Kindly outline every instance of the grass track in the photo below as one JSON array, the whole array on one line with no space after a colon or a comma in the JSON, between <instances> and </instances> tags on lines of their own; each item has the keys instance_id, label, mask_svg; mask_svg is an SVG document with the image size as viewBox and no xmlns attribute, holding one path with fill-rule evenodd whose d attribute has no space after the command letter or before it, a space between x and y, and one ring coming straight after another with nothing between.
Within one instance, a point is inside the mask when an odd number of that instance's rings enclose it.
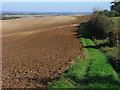
<instances>
[{"instance_id":1,"label":"grass track","mask_svg":"<svg viewBox=\"0 0 120 90\"><path fill-rule=\"evenodd\" d=\"M111 65L110 65L106 59L105 55L98 50L93 48L84 48L85 54L86 52L86 56L85 60L81 61L79 57L78 59L75 63L71 65L67 71L67 73L65 73L62 75L61 75L59 79L53 83L52 83L51 87L54 88L119 88L120 82L119 84L119 79L117 74L113 69ZM89 39L80 38L84 46L91 46L96 45Z\"/></svg>"},{"instance_id":2,"label":"grass track","mask_svg":"<svg viewBox=\"0 0 120 90\"><path fill-rule=\"evenodd\" d=\"M88 71L86 80L90 83L89 84L88 87L95 88L111 88L109 87L114 88L118 87L117 88L120 86L118 85L119 83L119 79L117 74L113 69L111 65L110 65L106 59L106 58L99 50L92 48L88 48L88 51L90 55L91 60L91 64ZM88 46L92 46L94 45L92 41L90 39L86 39L83 41L86 41L87 45Z\"/></svg>"},{"instance_id":3,"label":"grass track","mask_svg":"<svg viewBox=\"0 0 120 90\"><path fill-rule=\"evenodd\" d=\"M106 57L107 55L100 50L101 48L100 49L90 48L85 48L87 46L94 46L97 44L94 44L92 40L88 38L82 38L87 35L89 35L88 34L90 30L86 29L86 27L87 23L85 23L81 26L83 27L79 34L82 36L80 39L81 40L84 47L84 48L83 48L86 54L86 56L85 60L81 60L79 57L75 63L70 66L66 73L62 74L58 80L53 83L52 82L51 88L119 88L120 90L120 81L118 75L110 64L107 60ZM115 29L117 25L119 28L120 18L113 18L113 20L116 24ZM105 39L104 42L107 42ZM103 44L103 41L102 42Z\"/></svg>"}]
</instances>

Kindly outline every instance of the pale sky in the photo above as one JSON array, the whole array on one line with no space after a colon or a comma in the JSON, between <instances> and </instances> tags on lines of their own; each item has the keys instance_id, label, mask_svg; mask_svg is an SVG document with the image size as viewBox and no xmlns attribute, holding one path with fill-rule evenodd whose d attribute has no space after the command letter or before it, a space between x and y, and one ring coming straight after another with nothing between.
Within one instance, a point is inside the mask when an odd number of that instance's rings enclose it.
<instances>
[{"instance_id":1,"label":"pale sky","mask_svg":"<svg viewBox=\"0 0 120 90\"><path fill-rule=\"evenodd\" d=\"M110 2L114 0L0 0L0 1L5 2Z\"/></svg>"},{"instance_id":2,"label":"pale sky","mask_svg":"<svg viewBox=\"0 0 120 90\"><path fill-rule=\"evenodd\" d=\"M9 11L16 12L92 12L93 10L93 8L98 7L102 10L108 9L107 10L111 9L110 8L110 4L111 6L110 2L3 2L2 7L2 11L7 11L11 12Z\"/></svg>"},{"instance_id":3,"label":"pale sky","mask_svg":"<svg viewBox=\"0 0 120 90\"><path fill-rule=\"evenodd\" d=\"M113 0L0 0L1 1L2 1L2 11L9 11L22 12L20 11L27 12L92 12L93 8L98 7L103 10L107 9L108 11L110 8L110 2L114 1Z\"/></svg>"}]
</instances>

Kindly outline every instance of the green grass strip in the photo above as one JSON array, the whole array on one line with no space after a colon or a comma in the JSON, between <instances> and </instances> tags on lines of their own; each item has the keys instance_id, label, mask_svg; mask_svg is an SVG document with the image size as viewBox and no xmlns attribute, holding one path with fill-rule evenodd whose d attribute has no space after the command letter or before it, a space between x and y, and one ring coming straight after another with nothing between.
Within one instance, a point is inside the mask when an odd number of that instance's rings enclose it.
<instances>
[{"instance_id":1,"label":"green grass strip","mask_svg":"<svg viewBox=\"0 0 120 90\"><path fill-rule=\"evenodd\" d=\"M86 46L87 45L84 38L80 38L80 39L82 42L83 46Z\"/></svg>"},{"instance_id":2,"label":"green grass strip","mask_svg":"<svg viewBox=\"0 0 120 90\"><path fill-rule=\"evenodd\" d=\"M75 88L81 85L78 83L76 83L85 78L86 71L90 62L90 57L88 53L87 54L87 49L84 49L86 53L85 61L84 59L82 62L80 58L78 58L76 62L75 62L68 68L68 72L67 73L63 73L60 77L59 79L52 83L53 84L49 87L54 88Z\"/></svg>"},{"instance_id":3,"label":"green grass strip","mask_svg":"<svg viewBox=\"0 0 120 90\"><path fill-rule=\"evenodd\" d=\"M110 65L106 59L106 58L101 52L96 49L92 48L88 48L88 51L91 57L91 66L89 68L87 75L86 81L88 84L87 86L87 83L85 87L98 88L118 88L119 86L119 79L117 74L113 69L111 65ZM91 40L86 39L85 40L88 46L89 45L93 45L94 44L89 41Z\"/></svg>"},{"instance_id":4,"label":"green grass strip","mask_svg":"<svg viewBox=\"0 0 120 90\"><path fill-rule=\"evenodd\" d=\"M53 82L50 87L53 88L120 88L119 86L120 84L119 79L117 74L113 69L111 65L110 65L106 59L106 56L98 50L94 48L84 48L85 54L86 52L86 56L85 60L81 61L81 59L79 58L68 68L67 72L62 74L59 79ZM80 38L84 46L91 46L96 45L91 41L93 40L88 39Z\"/></svg>"},{"instance_id":5,"label":"green grass strip","mask_svg":"<svg viewBox=\"0 0 120 90\"><path fill-rule=\"evenodd\" d=\"M87 38L86 40L85 38L85 41L88 47L89 46L94 46L94 44L91 40Z\"/></svg>"}]
</instances>

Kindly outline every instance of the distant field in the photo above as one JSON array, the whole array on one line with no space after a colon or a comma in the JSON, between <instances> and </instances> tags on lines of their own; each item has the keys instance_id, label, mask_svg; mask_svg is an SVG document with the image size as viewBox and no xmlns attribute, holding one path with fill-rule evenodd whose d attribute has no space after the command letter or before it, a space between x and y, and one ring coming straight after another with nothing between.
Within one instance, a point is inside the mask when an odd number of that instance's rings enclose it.
<instances>
[{"instance_id":1,"label":"distant field","mask_svg":"<svg viewBox=\"0 0 120 90\"><path fill-rule=\"evenodd\" d=\"M48 17L48 15L5 15L7 16L2 16L2 20L8 20L13 19L24 18L28 18L41 17Z\"/></svg>"}]
</instances>

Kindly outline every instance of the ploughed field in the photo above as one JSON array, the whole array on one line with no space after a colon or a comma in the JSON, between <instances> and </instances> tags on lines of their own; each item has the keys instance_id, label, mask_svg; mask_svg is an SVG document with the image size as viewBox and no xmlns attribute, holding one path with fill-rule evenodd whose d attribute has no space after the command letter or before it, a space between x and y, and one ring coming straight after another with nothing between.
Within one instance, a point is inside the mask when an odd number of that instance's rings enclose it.
<instances>
[{"instance_id":1,"label":"ploughed field","mask_svg":"<svg viewBox=\"0 0 120 90\"><path fill-rule=\"evenodd\" d=\"M2 27L2 60L3 88L29 88L46 87L48 83L49 82L57 77L66 70L75 59L77 56L82 55L82 46L79 39L74 35L78 33L74 32L78 29L78 25L82 22L88 21L90 17L91 16L55 16L53 17L32 18L9 20L2 21L3 26Z\"/></svg>"}]
</instances>

